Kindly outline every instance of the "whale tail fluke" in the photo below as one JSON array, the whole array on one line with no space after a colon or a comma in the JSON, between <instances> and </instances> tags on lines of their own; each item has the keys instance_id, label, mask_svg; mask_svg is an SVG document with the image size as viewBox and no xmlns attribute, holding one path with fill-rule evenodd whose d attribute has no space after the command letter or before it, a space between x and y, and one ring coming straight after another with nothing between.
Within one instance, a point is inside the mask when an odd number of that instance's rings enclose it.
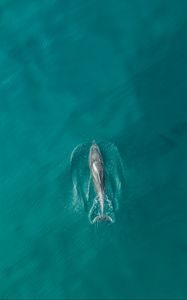
<instances>
[{"instance_id":1,"label":"whale tail fluke","mask_svg":"<svg viewBox=\"0 0 187 300\"><path fill-rule=\"evenodd\" d=\"M92 224L102 221L107 221L113 223L114 223L114 221L110 216L106 215L103 214L103 215L96 216L92 221Z\"/></svg>"},{"instance_id":2,"label":"whale tail fluke","mask_svg":"<svg viewBox=\"0 0 187 300\"><path fill-rule=\"evenodd\" d=\"M115 217L113 209L111 202L105 194L104 210L102 213L101 208L99 197L97 197L95 198L92 206L89 213L89 219L90 223L94 224L95 223L102 221L107 221L113 223L115 222Z\"/></svg>"}]
</instances>

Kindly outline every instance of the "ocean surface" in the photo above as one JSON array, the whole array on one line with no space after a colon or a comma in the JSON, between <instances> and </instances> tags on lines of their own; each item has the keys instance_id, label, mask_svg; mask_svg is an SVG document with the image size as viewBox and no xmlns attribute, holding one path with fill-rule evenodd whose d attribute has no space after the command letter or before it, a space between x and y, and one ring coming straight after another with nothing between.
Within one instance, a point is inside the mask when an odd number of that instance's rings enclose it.
<instances>
[{"instance_id":1,"label":"ocean surface","mask_svg":"<svg viewBox=\"0 0 187 300\"><path fill-rule=\"evenodd\" d=\"M0 299L187 299L187 17L187 0L177 0L73 0L0 0L0 215ZM112 143L117 147L124 166L123 188L115 223L92 225L88 219L88 213L83 209L74 209L72 177L70 169L70 158L73 150L78 144L91 143L94 138L97 142Z\"/></svg>"}]
</instances>

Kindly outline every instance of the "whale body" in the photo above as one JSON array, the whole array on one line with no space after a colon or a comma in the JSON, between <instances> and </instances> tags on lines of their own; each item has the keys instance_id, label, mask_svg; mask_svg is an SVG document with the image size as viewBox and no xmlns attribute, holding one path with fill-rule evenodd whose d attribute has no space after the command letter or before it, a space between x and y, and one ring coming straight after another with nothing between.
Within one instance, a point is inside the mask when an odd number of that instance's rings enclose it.
<instances>
[{"instance_id":1,"label":"whale body","mask_svg":"<svg viewBox=\"0 0 187 300\"><path fill-rule=\"evenodd\" d=\"M95 141L77 145L72 152L70 160L70 168L72 179L72 206L76 213L86 212L88 215L88 219L91 224L97 224L100 222L105 222L115 223L116 219L116 213L119 208L119 202L122 197L122 193L124 186L124 171L123 162L116 146L112 142L101 141L97 143Z\"/></svg>"},{"instance_id":2,"label":"whale body","mask_svg":"<svg viewBox=\"0 0 187 300\"><path fill-rule=\"evenodd\" d=\"M90 148L89 155L89 165L90 171L94 186L97 197L95 198L95 202L93 208L90 213L91 215L96 209L97 211L94 218L93 219L92 223L94 223L97 221L109 221L113 222L113 220L109 215L105 214L104 209L105 211L105 206L106 200L105 202L104 183L104 164L102 155L98 145L96 143L94 139Z\"/></svg>"}]
</instances>

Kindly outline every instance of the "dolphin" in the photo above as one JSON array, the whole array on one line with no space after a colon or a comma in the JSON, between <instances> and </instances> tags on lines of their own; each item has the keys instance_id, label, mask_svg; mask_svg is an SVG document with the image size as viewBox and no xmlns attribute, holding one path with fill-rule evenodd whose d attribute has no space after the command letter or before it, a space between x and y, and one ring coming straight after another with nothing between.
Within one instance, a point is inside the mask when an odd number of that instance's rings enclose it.
<instances>
[{"instance_id":1,"label":"dolphin","mask_svg":"<svg viewBox=\"0 0 187 300\"><path fill-rule=\"evenodd\" d=\"M100 207L100 210L99 215L94 218L93 223L100 220L107 220L113 222L111 217L105 214L104 213L105 202L104 185L104 164L101 152L100 151L99 147L96 143L94 139L93 141L89 152L89 165L90 171L94 186L98 199Z\"/></svg>"}]
</instances>

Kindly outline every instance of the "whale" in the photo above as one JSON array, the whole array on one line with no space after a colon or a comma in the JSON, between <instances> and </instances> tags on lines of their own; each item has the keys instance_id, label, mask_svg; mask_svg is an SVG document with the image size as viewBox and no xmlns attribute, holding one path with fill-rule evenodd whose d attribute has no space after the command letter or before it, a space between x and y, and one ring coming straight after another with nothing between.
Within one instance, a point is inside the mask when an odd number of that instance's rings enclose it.
<instances>
[{"instance_id":1,"label":"whale","mask_svg":"<svg viewBox=\"0 0 187 300\"><path fill-rule=\"evenodd\" d=\"M101 226L116 222L116 214L119 208L119 202L123 195L122 193L125 181L125 173L122 159L117 148L113 143L105 141L99 141L91 140L91 141L77 145L72 151L70 159L70 169L72 180L72 207L76 213L80 214L82 213L86 213L89 221L89 223L97 225L101 223Z\"/></svg>"},{"instance_id":2,"label":"whale","mask_svg":"<svg viewBox=\"0 0 187 300\"><path fill-rule=\"evenodd\" d=\"M97 208L97 212L95 217L93 218L92 223L94 223L98 221L108 221L113 222L113 220L109 215L105 213L105 202L106 204L105 198L104 187L105 189L104 182L104 163L102 155L98 145L97 144L95 140L93 140L93 141L90 148L89 155L89 164L90 174L93 182L94 188L96 193L95 204L93 207L93 209Z\"/></svg>"}]
</instances>

